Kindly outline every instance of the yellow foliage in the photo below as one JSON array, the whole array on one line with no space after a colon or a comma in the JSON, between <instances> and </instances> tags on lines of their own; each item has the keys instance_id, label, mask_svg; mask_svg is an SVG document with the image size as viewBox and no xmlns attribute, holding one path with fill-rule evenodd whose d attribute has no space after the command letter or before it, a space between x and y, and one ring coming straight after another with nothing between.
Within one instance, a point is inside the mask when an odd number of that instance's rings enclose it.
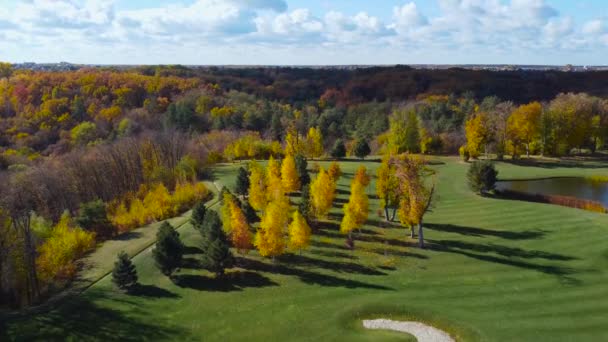
<instances>
[{"instance_id":1,"label":"yellow foliage","mask_svg":"<svg viewBox=\"0 0 608 342\"><path fill-rule=\"evenodd\" d=\"M249 165L250 175L249 202L253 209L258 210L264 210L268 202L266 194L266 186L267 182L266 177L264 170L260 165L255 162L251 162Z\"/></svg>"},{"instance_id":2,"label":"yellow foliage","mask_svg":"<svg viewBox=\"0 0 608 342\"><path fill-rule=\"evenodd\" d=\"M298 173L296 167L295 158L291 155L287 155L284 159L281 166L282 183L283 189L287 192L294 192L300 190L300 181Z\"/></svg>"},{"instance_id":3,"label":"yellow foliage","mask_svg":"<svg viewBox=\"0 0 608 342\"><path fill-rule=\"evenodd\" d=\"M294 129L289 129L285 137L285 154L290 155L297 155L302 154L302 153L304 149L297 133Z\"/></svg>"},{"instance_id":4,"label":"yellow foliage","mask_svg":"<svg viewBox=\"0 0 608 342\"><path fill-rule=\"evenodd\" d=\"M233 199L229 204L230 218L229 216L231 232L230 233L230 238L233 247L237 249L239 253L243 253L252 248L252 235L250 231L250 227L242 210L237 204L233 197Z\"/></svg>"},{"instance_id":5,"label":"yellow foliage","mask_svg":"<svg viewBox=\"0 0 608 342\"><path fill-rule=\"evenodd\" d=\"M362 185L363 187L367 187L369 184L371 180L370 176L367 173L366 168L363 164L356 170L354 178L354 183L352 184L358 183Z\"/></svg>"},{"instance_id":6,"label":"yellow foliage","mask_svg":"<svg viewBox=\"0 0 608 342\"><path fill-rule=\"evenodd\" d=\"M74 275L76 270L74 261L95 246L95 234L86 231L76 226L67 212L61 216L57 225L53 228L50 236L38 249L39 254L37 261L40 279L45 282L49 281L55 278L68 278Z\"/></svg>"},{"instance_id":7,"label":"yellow foliage","mask_svg":"<svg viewBox=\"0 0 608 342\"><path fill-rule=\"evenodd\" d=\"M311 197L311 207L314 215L318 218L325 217L332 206L335 195L336 183L331 179L326 171L321 167L318 174L311 183L310 191Z\"/></svg>"},{"instance_id":8,"label":"yellow foliage","mask_svg":"<svg viewBox=\"0 0 608 342\"><path fill-rule=\"evenodd\" d=\"M291 223L288 228L289 234L289 245L290 249L295 250L300 250L305 249L309 246L311 233L311 229L306 220L300 213L297 209L293 214L293 218Z\"/></svg>"},{"instance_id":9,"label":"yellow foliage","mask_svg":"<svg viewBox=\"0 0 608 342\"><path fill-rule=\"evenodd\" d=\"M339 178L340 178L342 174L341 169L338 163L334 161L333 161L328 168L327 172L330 178L333 182L337 182Z\"/></svg>"},{"instance_id":10,"label":"yellow foliage","mask_svg":"<svg viewBox=\"0 0 608 342\"><path fill-rule=\"evenodd\" d=\"M270 202L267 207L261 220L260 225L255 237L254 244L257 248L260 254L265 257L272 257L283 254L285 247L284 231L287 226L288 220L289 204L285 205L284 201L279 200Z\"/></svg>"},{"instance_id":11,"label":"yellow foliage","mask_svg":"<svg viewBox=\"0 0 608 342\"><path fill-rule=\"evenodd\" d=\"M267 182L267 186L266 193L268 202L278 198L284 194L284 190L282 185L281 174L281 164L272 157L268 161L267 173L266 178Z\"/></svg>"},{"instance_id":12,"label":"yellow foliage","mask_svg":"<svg viewBox=\"0 0 608 342\"><path fill-rule=\"evenodd\" d=\"M477 158L481 153L483 148L485 152L485 145L488 143L491 136L490 123L488 114L484 112L478 112L465 123L465 130L467 141L467 146L470 157Z\"/></svg>"},{"instance_id":13,"label":"yellow foliage","mask_svg":"<svg viewBox=\"0 0 608 342\"><path fill-rule=\"evenodd\" d=\"M308 132L306 140L306 146L307 154L309 158L317 158L322 156L324 151L323 146L322 134L319 128L311 127Z\"/></svg>"},{"instance_id":14,"label":"yellow foliage","mask_svg":"<svg viewBox=\"0 0 608 342\"><path fill-rule=\"evenodd\" d=\"M227 192L223 194L222 202L222 206L220 210L221 220L222 218L223 230L229 235L232 231L232 212L237 205L234 196Z\"/></svg>"}]
</instances>

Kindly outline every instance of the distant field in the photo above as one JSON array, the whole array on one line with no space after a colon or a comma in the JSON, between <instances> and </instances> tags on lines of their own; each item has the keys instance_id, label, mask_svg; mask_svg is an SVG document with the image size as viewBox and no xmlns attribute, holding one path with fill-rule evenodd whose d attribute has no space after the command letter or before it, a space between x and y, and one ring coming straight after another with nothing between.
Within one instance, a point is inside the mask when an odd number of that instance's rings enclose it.
<instances>
[{"instance_id":1,"label":"distant field","mask_svg":"<svg viewBox=\"0 0 608 342\"><path fill-rule=\"evenodd\" d=\"M348 197L348 187L359 161L341 162L344 174L339 183L339 194L329 218L314 235L313 247L301 255L285 255L274 264L252 252L239 259L241 267L229 271L230 282L218 282L197 267L198 233L188 224L179 230L183 240L189 247L186 265L178 274L180 287L157 271L148 249L134 258L144 291L137 295L123 295L113 289L110 277L106 277L82 294L51 312L4 323L0 328L0 340L117 340L292 341L401 341L404 335L392 332L365 331L360 319L381 317L421 320L446 331L461 341L558 341L567 340L590 341L608 340L608 215L549 205L478 197L468 190L465 181L466 164L455 158L437 158L434 167L438 172L438 202L425 220L428 249L420 250L404 229L395 224L385 224L379 215L374 182L368 188L371 210L369 219L361 234L356 234L356 249L353 253L344 247L344 238L338 231L341 208ZM608 164L521 166L499 162L499 178L509 179L560 176L608 175ZM217 182L232 186L237 163L216 168ZM365 165L375 175L377 163L365 161Z\"/></svg>"}]
</instances>

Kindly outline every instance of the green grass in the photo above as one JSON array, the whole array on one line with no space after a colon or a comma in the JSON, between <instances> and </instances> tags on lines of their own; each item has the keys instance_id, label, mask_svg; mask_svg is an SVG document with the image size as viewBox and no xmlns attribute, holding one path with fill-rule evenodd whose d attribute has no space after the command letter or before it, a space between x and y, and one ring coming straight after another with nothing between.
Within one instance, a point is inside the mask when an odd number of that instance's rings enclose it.
<instances>
[{"instance_id":1,"label":"green grass","mask_svg":"<svg viewBox=\"0 0 608 342\"><path fill-rule=\"evenodd\" d=\"M252 252L240 259L241 267L229 271L230 282L218 282L196 266L198 235L187 223L180 231L181 237L190 247L186 265L178 274L179 285L173 283L155 268L148 249L134 258L143 288L137 295L125 295L114 290L109 277L104 278L79 296L50 312L6 322L0 328L0 340L132 340L279 341L283 340L352 341L401 340L404 335L392 332L363 330L360 319L383 317L420 320L445 330L460 340L521 341L608 340L608 215L551 205L478 197L465 188L466 165L455 158L440 158L441 165L434 166L438 172L438 202L425 219L428 249L420 250L402 227L384 224L378 214L378 201L372 198L369 222L357 239L355 252L344 249L344 239L337 230L342 203L347 200L348 185L359 161L342 162L344 174L339 183L340 194L330 215L331 220L323 223L313 239L313 247L301 255L286 255L274 264ZM499 162L499 177L504 179L563 176L586 176L606 174L608 168L602 164L522 166ZM220 166L216 171L219 184L233 184L237 164ZM376 163L366 161L365 165L375 174ZM372 183L367 191L373 196L375 187Z\"/></svg>"}]
</instances>

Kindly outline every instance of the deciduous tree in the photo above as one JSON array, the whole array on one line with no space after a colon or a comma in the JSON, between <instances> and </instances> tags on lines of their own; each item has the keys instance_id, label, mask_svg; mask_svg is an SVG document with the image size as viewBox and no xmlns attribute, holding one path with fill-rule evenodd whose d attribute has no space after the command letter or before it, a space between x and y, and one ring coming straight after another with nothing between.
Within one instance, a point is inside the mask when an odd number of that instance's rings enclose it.
<instances>
[{"instance_id":1,"label":"deciduous tree","mask_svg":"<svg viewBox=\"0 0 608 342\"><path fill-rule=\"evenodd\" d=\"M310 193L312 214L318 219L325 217L332 206L335 195L336 185L329 176L327 172L321 167L316 177L312 182L310 188Z\"/></svg>"},{"instance_id":2,"label":"deciduous tree","mask_svg":"<svg viewBox=\"0 0 608 342\"><path fill-rule=\"evenodd\" d=\"M306 249L310 243L311 229L306 220L301 214L299 210L295 210L292 217L292 221L289 226L289 247L293 250L299 250L301 254L301 249Z\"/></svg>"},{"instance_id":3,"label":"deciduous tree","mask_svg":"<svg viewBox=\"0 0 608 342\"><path fill-rule=\"evenodd\" d=\"M286 155L282 162L281 167L281 176L282 186L285 192L294 192L300 190L300 178L297 171L295 161L293 155Z\"/></svg>"}]
</instances>

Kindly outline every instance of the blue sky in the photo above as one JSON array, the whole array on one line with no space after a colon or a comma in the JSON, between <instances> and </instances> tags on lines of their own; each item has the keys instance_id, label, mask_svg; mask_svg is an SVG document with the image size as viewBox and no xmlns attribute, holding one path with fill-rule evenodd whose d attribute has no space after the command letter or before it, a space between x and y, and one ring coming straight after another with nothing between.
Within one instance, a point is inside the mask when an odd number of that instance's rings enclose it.
<instances>
[{"instance_id":1,"label":"blue sky","mask_svg":"<svg viewBox=\"0 0 608 342\"><path fill-rule=\"evenodd\" d=\"M104 64L429 64L556 64L605 65L608 52L608 6L604 0L404 0L168 0L8 0L0 3L0 60L47 62L67 61L77 63Z\"/></svg>"}]
</instances>

